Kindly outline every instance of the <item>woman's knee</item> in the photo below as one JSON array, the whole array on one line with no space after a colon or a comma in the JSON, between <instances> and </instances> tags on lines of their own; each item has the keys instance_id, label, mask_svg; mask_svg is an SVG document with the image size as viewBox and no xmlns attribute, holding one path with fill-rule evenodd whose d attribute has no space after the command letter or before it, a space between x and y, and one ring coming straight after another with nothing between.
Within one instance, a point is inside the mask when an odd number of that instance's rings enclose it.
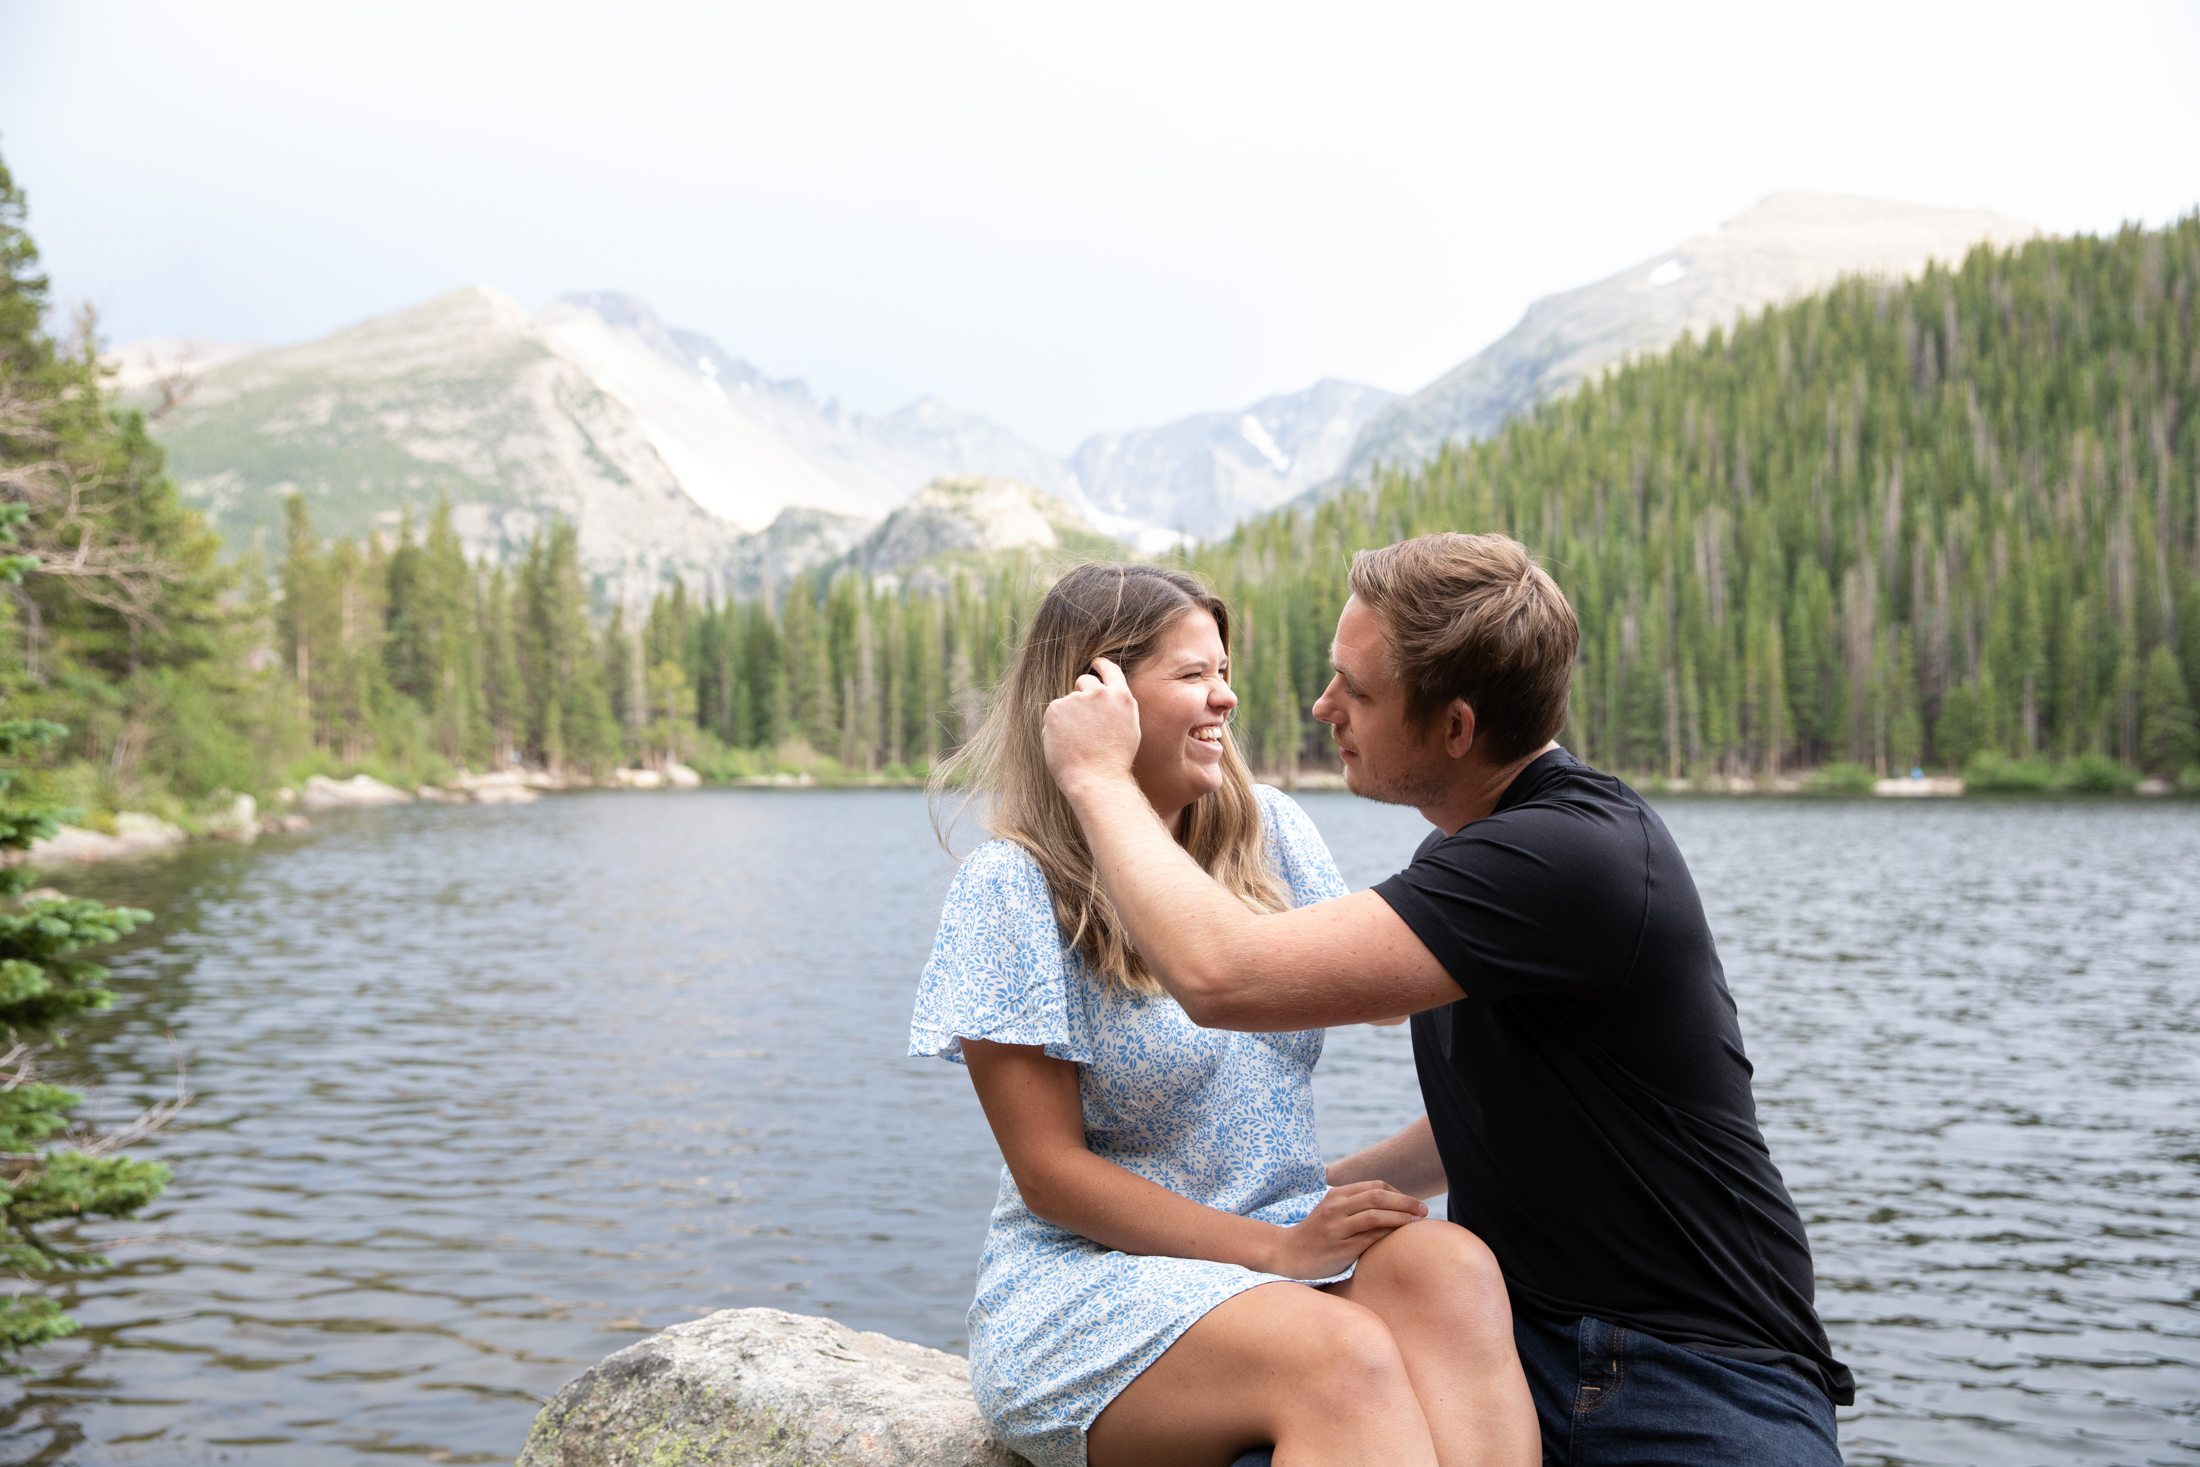
<instances>
[{"instance_id":1,"label":"woman's knee","mask_svg":"<svg viewBox=\"0 0 2200 1467\"><path fill-rule=\"evenodd\" d=\"M1310 1329L1301 1337L1298 1350L1303 1388L1317 1397L1333 1397L1355 1406L1366 1406L1394 1394L1411 1395L1411 1386L1401 1347L1389 1326L1375 1311L1347 1300L1325 1297L1319 1318L1309 1320Z\"/></svg>"}]
</instances>

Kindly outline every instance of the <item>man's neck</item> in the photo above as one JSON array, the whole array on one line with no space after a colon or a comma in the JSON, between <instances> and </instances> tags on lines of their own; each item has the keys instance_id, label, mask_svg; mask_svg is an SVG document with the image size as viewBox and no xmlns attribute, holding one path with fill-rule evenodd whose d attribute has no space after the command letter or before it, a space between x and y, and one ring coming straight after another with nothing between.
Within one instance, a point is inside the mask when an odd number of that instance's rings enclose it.
<instances>
[{"instance_id":1,"label":"man's neck","mask_svg":"<svg viewBox=\"0 0 2200 1467\"><path fill-rule=\"evenodd\" d=\"M1494 814L1508 787L1528 765L1559 746L1553 741L1521 758L1503 765L1489 766L1471 753L1463 760L1458 781L1441 802L1419 808L1419 813L1447 836L1456 834L1467 825Z\"/></svg>"}]
</instances>

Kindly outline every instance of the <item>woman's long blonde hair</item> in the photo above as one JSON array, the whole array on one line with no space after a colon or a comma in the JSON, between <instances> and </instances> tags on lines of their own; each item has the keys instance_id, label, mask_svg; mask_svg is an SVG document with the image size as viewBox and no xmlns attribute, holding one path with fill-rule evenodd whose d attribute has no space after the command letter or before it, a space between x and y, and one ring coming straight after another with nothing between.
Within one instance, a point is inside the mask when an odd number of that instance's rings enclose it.
<instances>
[{"instance_id":1,"label":"woman's long blonde hair","mask_svg":"<svg viewBox=\"0 0 2200 1467\"><path fill-rule=\"evenodd\" d=\"M1175 622L1195 609L1212 615L1227 652L1230 633L1229 611L1224 601L1187 573L1152 565L1100 563L1077 566L1051 588L1033 618L993 704L977 733L934 772L930 783L935 800L951 786L980 803L988 832L1021 847L1037 861L1045 877L1063 936L1104 983L1148 995L1163 991L1129 937L1099 877L1082 826L1046 766L1042 740L1043 717L1050 701L1070 693L1096 657L1106 655L1129 675ZM1180 841L1203 870L1256 911L1280 911L1290 903L1267 861L1260 810L1247 766L1225 724L1221 788L1199 798L1186 810Z\"/></svg>"}]
</instances>

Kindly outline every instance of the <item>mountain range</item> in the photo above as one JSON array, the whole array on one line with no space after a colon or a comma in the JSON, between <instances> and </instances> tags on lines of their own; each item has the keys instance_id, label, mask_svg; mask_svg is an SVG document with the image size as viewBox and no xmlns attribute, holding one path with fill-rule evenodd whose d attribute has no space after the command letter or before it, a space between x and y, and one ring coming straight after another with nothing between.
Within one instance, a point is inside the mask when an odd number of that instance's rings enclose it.
<instances>
[{"instance_id":1,"label":"mountain range","mask_svg":"<svg viewBox=\"0 0 2200 1467\"><path fill-rule=\"evenodd\" d=\"M472 553L509 556L554 514L576 522L584 561L605 594L626 600L677 576L702 592L745 594L831 561L885 575L929 557L1019 544L1108 553L1112 543L1148 550L1225 533L1240 519L1491 432L1507 418L1626 359L1857 272L1914 275L1928 259L1955 260L1976 240L2007 246L2037 231L1996 215L1828 195L1778 194L1710 232L1593 284L1534 302L1514 330L1409 397L1340 379L1154 427L1092 435L1065 460L983 417L926 397L884 416L845 412L798 381L772 378L700 333L669 327L639 298L611 291L567 295L536 314L488 287L464 289L301 345L274 348L167 340L132 343L112 355L118 391L147 408L185 493L239 549L276 530L288 495L303 493L323 534L385 533L446 497Z\"/></svg>"},{"instance_id":2,"label":"mountain range","mask_svg":"<svg viewBox=\"0 0 2200 1467\"><path fill-rule=\"evenodd\" d=\"M1364 480L1381 462L1410 465L1432 457L1444 444L1485 437L1541 398L1559 396L1629 357L1662 351L1684 335L1732 325L1736 317L1819 290L1847 273L1915 277L1930 259L1953 265L1977 242L2011 246L2040 233L2036 228L1983 210L1934 208L1844 195L1779 192L1708 232L1594 283L1534 301L1514 329L1420 390L1391 404L1362 428L1332 484Z\"/></svg>"}]
</instances>

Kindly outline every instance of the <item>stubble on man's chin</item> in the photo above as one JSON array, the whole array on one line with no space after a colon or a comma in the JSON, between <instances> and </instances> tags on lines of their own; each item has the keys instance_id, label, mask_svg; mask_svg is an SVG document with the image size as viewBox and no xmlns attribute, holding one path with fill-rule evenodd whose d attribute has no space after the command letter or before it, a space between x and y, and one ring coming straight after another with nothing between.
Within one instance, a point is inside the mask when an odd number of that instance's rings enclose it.
<instances>
[{"instance_id":1,"label":"stubble on man's chin","mask_svg":"<svg viewBox=\"0 0 2200 1467\"><path fill-rule=\"evenodd\" d=\"M1374 777L1364 763L1347 763L1345 771L1345 783L1348 793L1379 803L1411 807L1418 809L1439 803L1448 792L1433 780L1409 774L1387 778Z\"/></svg>"}]
</instances>

